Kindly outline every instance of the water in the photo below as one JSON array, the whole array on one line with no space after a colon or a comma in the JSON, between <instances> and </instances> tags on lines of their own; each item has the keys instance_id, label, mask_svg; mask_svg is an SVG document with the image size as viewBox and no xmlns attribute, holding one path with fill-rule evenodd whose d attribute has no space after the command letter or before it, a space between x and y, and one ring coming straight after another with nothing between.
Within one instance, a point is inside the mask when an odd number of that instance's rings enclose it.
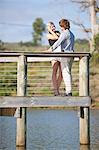
<instances>
[{"instance_id":1,"label":"water","mask_svg":"<svg viewBox=\"0 0 99 150\"><path fill-rule=\"evenodd\" d=\"M99 110L91 110L91 121L90 119L91 125L91 134L90 132L91 138L91 143L89 147L87 146L80 146L79 143L79 127L78 112L74 110L28 110L27 117L28 122L27 125L27 146L26 150L95 150L99 150ZM16 119L12 117L0 117L0 150L25 150L24 148L16 148L15 142L16 124Z\"/></svg>"}]
</instances>

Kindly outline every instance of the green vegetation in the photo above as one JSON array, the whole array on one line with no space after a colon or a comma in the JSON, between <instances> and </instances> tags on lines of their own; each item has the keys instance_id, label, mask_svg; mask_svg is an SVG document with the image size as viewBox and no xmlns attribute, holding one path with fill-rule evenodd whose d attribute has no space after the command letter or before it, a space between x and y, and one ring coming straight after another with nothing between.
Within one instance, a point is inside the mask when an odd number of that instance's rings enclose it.
<instances>
[{"instance_id":1,"label":"green vegetation","mask_svg":"<svg viewBox=\"0 0 99 150\"><path fill-rule=\"evenodd\" d=\"M33 45L36 46L41 45L42 35L43 37L43 32L45 32L45 24L43 23L43 19L41 18L36 18L35 22L33 24Z\"/></svg>"},{"instance_id":2,"label":"green vegetation","mask_svg":"<svg viewBox=\"0 0 99 150\"><path fill-rule=\"evenodd\" d=\"M15 63L0 63L0 96L7 96L12 95L12 96L16 95L16 91L17 81L17 64Z\"/></svg>"},{"instance_id":3,"label":"green vegetation","mask_svg":"<svg viewBox=\"0 0 99 150\"><path fill-rule=\"evenodd\" d=\"M0 51L14 51L17 52L15 51L28 52L42 52L48 49L49 46L48 45L46 46L34 46L32 41L26 42L21 41L18 43L6 43L2 42L4 43L0 46ZM81 40L79 39L75 41L75 48L74 46L75 52L89 52L90 48L89 46L89 42L86 40Z\"/></svg>"},{"instance_id":4,"label":"green vegetation","mask_svg":"<svg viewBox=\"0 0 99 150\"><path fill-rule=\"evenodd\" d=\"M33 46L33 43L31 42L24 42L20 41L19 43L5 43L1 46L0 51L5 52L5 51L14 52L42 52L48 49L48 46Z\"/></svg>"},{"instance_id":5,"label":"green vegetation","mask_svg":"<svg viewBox=\"0 0 99 150\"><path fill-rule=\"evenodd\" d=\"M84 39L77 39L75 42L75 49L74 47L75 51L76 52L89 52L90 50L90 48L88 40Z\"/></svg>"},{"instance_id":6,"label":"green vegetation","mask_svg":"<svg viewBox=\"0 0 99 150\"><path fill-rule=\"evenodd\" d=\"M99 63L99 53L93 53L91 60L92 64L94 65L98 65Z\"/></svg>"},{"instance_id":7,"label":"green vegetation","mask_svg":"<svg viewBox=\"0 0 99 150\"><path fill-rule=\"evenodd\" d=\"M92 66L96 66L94 65L98 66L99 64L99 34L96 35L94 41L95 39L95 50L93 54L92 53L91 62Z\"/></svg>"},{"instance_id":8,"label":"green vegetation","mask_svg":"<svg viewBox=\"0 0 99 150\"><path fill-rule=\"evenodd\" d=\"M99 32L95 37L95 49L99 54Z\"/></svg>"}]
</instances>

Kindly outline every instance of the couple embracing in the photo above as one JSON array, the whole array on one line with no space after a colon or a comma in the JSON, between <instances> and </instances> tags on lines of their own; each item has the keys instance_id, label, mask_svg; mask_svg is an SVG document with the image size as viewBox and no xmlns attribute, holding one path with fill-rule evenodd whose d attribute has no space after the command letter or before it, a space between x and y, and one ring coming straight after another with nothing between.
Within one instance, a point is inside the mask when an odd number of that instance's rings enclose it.
<instances>
[{"instance_id":1,"label":"couple embracing","mask_svg":"<svg viewBox=\"0 0 99 150\"><path fill-rule=\"evenodd\" d=\"M47 36L49 43L50 47L51 46L48 50L50 52L64 52L69 53L74 52L74 36L72 32L70 30L70 22L66 19L61 19L59 22L60 27L62 32L56 31L56 28L53 22L49 22L47 26L48 33ZM62 79L63 78L65 86L65 96L72 96L72 82L71 69L73 61L73 58L71 57L63 57L59 58L57 57L52 59L52 66L53 70L52 75L52 79L54 91L54 95L56 96L60 95L59 90L59 89ZM59 69L59 74L57 77L57 72Z\"/></svg>"}]
</instances>

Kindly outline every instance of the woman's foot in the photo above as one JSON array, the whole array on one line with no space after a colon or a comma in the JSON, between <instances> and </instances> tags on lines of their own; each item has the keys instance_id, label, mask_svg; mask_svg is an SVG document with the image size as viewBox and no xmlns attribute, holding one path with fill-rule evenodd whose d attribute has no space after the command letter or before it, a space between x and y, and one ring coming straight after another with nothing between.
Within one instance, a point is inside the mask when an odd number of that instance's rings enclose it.
<instances>
[{"instance_id":1,"label":"woman's foot","mask_svg":"<svg viewBox=\"0 0 99 150\"><path fill-rule=\"evenodd\" d=\"M60 94L58 90L54 90L54 96L59 96Z\"/></svg>"}]
</instances>

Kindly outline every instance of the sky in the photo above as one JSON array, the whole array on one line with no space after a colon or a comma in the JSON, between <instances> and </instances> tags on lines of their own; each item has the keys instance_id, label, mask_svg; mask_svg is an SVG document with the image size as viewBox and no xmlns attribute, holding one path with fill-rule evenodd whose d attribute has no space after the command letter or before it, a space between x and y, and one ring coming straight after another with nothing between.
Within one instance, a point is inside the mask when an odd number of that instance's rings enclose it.
<instances>
[{"instance_id":1,"label":"sky","mask_svg":"<svg viewBox=\"0 0 99 150\"><path fill-rule=\"evenodd\" d=\"M90 26L90 20L88 12L81 12L79 5L75 4L70 2L70 0L0 0L0 40L4 41L5 42L17 42L24 41L22 42L28 41L32 41L32 31L33 33L32 24L36 18L41 17L46 25L49 21L53 21L55 24L58 30L60 30L59 25L59 23L58 25L60 19L64 18L78 22L82 22L85 26L89 28ZM71 29L74 34L76 39L79 38L81 39L86 38L86 34L77 26L75 26L71 21ZM43 44L45 44L46 46L47 42L46 35L44 34L43 40Z\"/></svg>"}]
</instances>

